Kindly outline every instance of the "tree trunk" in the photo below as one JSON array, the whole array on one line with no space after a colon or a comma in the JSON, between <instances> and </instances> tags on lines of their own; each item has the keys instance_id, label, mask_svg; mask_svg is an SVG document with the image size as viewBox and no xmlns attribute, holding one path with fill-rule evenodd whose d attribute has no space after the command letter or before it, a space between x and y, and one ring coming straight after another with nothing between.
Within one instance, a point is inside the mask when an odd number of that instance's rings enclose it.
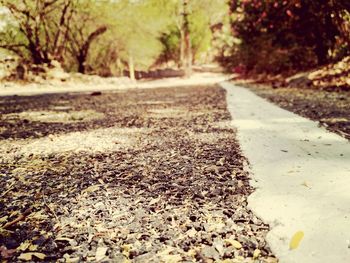
<instances>
[{"instance_id":1,"label":"tree trunk","mask_svg":"<svg viewBox=\"0 0 350 263\"><path fill-rule=\"evenodd\" d=\"M129 57L129 64L128 62L129 68L129 76L132 81L135 81L135 73L134 62L133 57L130 52Z\"/></svg>"},{"instance_id":2,"label":"tree trunk","mask_svg":"<svg viewBox=\"0 0 350 263\"><path fill-rule=\"evenodd\" d=\"M91 43L99 36L107 31L107 27L106 26L102 26L100 27L90 34L85 42L81 47L77 56L78 66L78 72L84 74L86 70L86 61Z\"/></svg>"},{"instance_id":3,"label":"tree trunk","mask_svg":"<svg viewBox=\"0 0 350 263\"><path fill-rule=\"evenodd\" d=\"M181 27L180 32L180 38L181 36L180 43L180 61L179 65L182 69L185 65L185 36L184 38L185 34L183 28L184 27Z\"/></svg>"},{"instance_id":4,"label":"tree trunk","mask_svg":"<svg viewBox=\"0 0 350 263\"><path fill-rule=\"evenodd\" d=\"M79 54L77 58L78 64L78 72L84 74L86 71L85 65L86 57L84 54Z\"/></svg>"},{"instance_id":5,"label":"tree trunk","mask_svg":"<svg viewBox=\"0 0 350 263\"><path fill-rule=\"evenodd\" d=\"M191 42L189 26L188 13L188 0L183 0L183 23L184 43L184 53L183 68L185 72L185 76L189 78L192 73L192 57Z\"/></svg>"},{"instance_id":6,"label":"tree trunk","mask_svg":"<svg viewBox=\"0 0 350 263\"><path fill-rule=\"evenodd\" d=\"M320 65L325 65L328 61L328 54L327 56L328 49L322 45L317 44L315 48L315 53L317 57L318 63Z\"/></svg>"},{"instance_id":7,"label":"tree trunk","mask_svg":"<svg viewBox=\"0 0 350 263\"><path fill-rule=\"evenodd\" d=\"M57 31L54 40L53 55L56 60L61 61L62 59L62 54L64 47L64 43L66 40L68 29L67 30L68 24L67 26L66 22L68 18L69 8L71 4L71 2L69 1L65 1L61 14L58 30Z\"/></svg>"},{"instance_id":8,"label":"tree trunk","mask_svg":"<svg viewBox=\"0 0 350 263\"><path fill-rule=\"evenodd\" d=\"M48 63L49 61L44 58L41 53L38 49L40 48L34 44L30 40L30 42L28 46L28 50L30 51L33 61L34 64L39 65L44 63Z\"/></svg>"}]
</instances>

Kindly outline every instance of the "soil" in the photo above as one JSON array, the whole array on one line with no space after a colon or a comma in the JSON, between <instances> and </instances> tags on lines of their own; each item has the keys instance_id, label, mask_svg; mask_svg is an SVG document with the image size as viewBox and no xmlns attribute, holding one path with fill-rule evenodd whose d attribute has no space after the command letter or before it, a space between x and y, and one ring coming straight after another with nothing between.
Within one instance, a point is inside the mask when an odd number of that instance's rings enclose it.
<instances>
[{"instance_id":1,"label":"soil","mask_svg":"<svg viewBox=\"0 0 350 263\"><path fill-rule=\"evenodd\" d=\"M350 92L342 90L332 90L302 87L274 87L267 85L250 84L244 86L250 89L258 95L272 102L285 109L293 112L302 116L318 122L329 130L336 133L350 140Z\"/></svg>"},{"instance_id":2,"label":"soil","mask_svg":"<svg viewBox=\"0 0 350 263\"><path fill-rule=\"evenodd\" d=\"M247 198L253 190L249 183L249 174L243 169L246 161L241 153L235 137L235 131L230 124L230 115L226 106L225 91L217 86L207 86L123 91L111 93L91 94L64 94L23 97L4 97L0 99L0 142L2 149L0 156L0 253L2 260L12 261L107 262L248 262L259 258L263 262L277 262L265 240L268 227L247 208ZM47 115L53 112L65 112L64 117L54 122L31 113L40 112ZM93 110L94 118L72 119L72 115Z\"/></svg>"}]
</instances>

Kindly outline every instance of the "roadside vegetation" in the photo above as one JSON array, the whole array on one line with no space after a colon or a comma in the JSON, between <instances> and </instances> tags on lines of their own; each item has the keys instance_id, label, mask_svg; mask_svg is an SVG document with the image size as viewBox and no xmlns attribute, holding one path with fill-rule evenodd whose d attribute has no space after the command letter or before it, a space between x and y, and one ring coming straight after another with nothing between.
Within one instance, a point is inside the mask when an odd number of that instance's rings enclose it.
<instances>
[{"instance_id":1,"label":"roadside vegetation","mask_svg":"<svg viewBox=\"0 0 350 263\"><path fill-rule=\"evenodd\" d=\"M60 66L67 72L76 72L105 76L127 76L131 78L154 77L159 75L146 73L162 68L180 69L189 76L193 64L204 64L218 62L231 73L238 73L241 78L252 78L258 82L271 83L278 86L287 86L296 79L298 86L305 87L312 86L325 88L349 89L350 23L350 4L345 0L303 1L299 0L287 1L282 0L268 1L247 0L211 1L207 0L181 1L146 0L138 1L121 0L117 1L67 0L0 0L0 54L3 59L16 60L19 67L12 71L12 77L24 79L27 72L38 74L47 68Z\"/></svg>"},{"instance_id":2,"label":"roadside vegetation","mask_svg":"<svg viewBox=\"0 0 350 263\"><path fill-rule=\"evenodd\" d=\"M219 59L229 70L254 79L260 82L272 83L278 86L285 86L291 83L303 88L310 86L328 88L349 89L349 77L350 33L350 3L344 0L304 1L299 0L287 1L282 0L268 1L250 1L230 0L230 18L233 38L232 44L225 47L225 52ZM301 72L296 77L290 77Z\"/></svg>"},{"instance_id":3,"label":"roadside vegetation","mask_svg":"<svg viewBox=\"0 0 350 263\"><path fill-rule=\"evenodd\" d=\"M3 57L15 58L24 69L18 69L20 77L25 77L20 73L28 70L33 72L42 70L42 64L51 67L59 62L65 71L99 75L104 76L120 76L128 72L131 78L135 78L135 72L167 67L177 68L182 67L190 68L193 63L205 63L213 60L213 49L212 40L228 12L228 7L224 1L217 0L213 1L206 0L182 1L173 0L169 1L157 0L131 1L127 0L113 1L69 0L42 0L38 1L8 0L0 0L0 51Z\"/></svg>"}]
</instances>

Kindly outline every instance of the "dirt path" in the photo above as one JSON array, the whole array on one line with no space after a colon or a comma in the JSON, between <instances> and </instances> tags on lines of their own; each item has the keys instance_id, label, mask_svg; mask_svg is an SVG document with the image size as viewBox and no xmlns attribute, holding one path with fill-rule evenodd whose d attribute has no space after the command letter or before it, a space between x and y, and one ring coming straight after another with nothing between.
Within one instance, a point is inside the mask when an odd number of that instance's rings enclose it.
<instances>
[{"instance_id":1,"label":"dirt path","mask_svg":"<svg viewBox=\"0 0 350 263\"><path fill-rule=\"evenodd\" d=\"M0 195L0 256L10 261L29 260L38 261L42 258L47 261L72 262L86 261L95 262L206 262L251 262L253 258L260 258L264 262L275 262L265 240L268 227L247 208L247 197L253 191L249 184L249 176L243 167L245 161L240 152L230 120L230 115L226 107L225 90L212 86L123 91L92 96L88 94L62 95L47 95L27 97L4 97L0 99L1 128Z\"/></svg>"}]
</instances>

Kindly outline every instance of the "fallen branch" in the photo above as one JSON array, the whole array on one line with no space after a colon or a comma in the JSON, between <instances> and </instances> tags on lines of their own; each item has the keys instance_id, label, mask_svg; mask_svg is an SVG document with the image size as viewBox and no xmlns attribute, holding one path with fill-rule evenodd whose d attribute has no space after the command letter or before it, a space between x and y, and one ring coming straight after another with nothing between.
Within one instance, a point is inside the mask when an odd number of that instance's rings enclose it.
<instances>
[{"instance_id":1,"label":"fallen branch","mask_svg":"<svg viewBox=\"0 0 350 263\"><path fill-rule=\"evenodd\" d=\"M15 219L13 221L6 223L3 227L3 229L7 229L14 225L23 220L29 215L32 213L32 208L29 208L26 210L20 215Z\"/></svg>"}]
</instances>

